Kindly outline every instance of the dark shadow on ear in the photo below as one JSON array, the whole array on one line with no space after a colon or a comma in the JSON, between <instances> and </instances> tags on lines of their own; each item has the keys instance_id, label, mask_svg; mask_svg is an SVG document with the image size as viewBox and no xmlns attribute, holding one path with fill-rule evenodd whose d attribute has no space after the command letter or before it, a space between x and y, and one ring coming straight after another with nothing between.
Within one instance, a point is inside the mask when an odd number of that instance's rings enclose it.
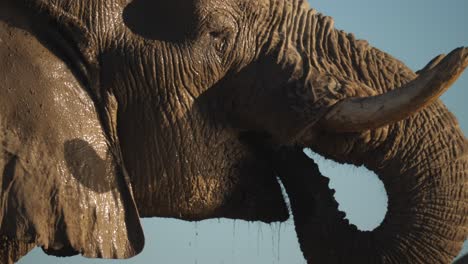
<instances>
[{"instance_id":1,"label":"dark shadow on ear","mask_svg":"<svg viewBox=\"0 0 468 264\"><path fill-rule=\"evenodd\" d=\"M196 24L195 7L192 0L176 0L166 1L144 0L134 0L124 9L123 18L126 25L132 32L148 39L175 42L181 41L190 37Z\"/></svg>"},{"instance_id":2,"label":"dark shadow on ear","mask_svg":"<svg viewBox=\"0 0 468 264\"><path fill-rule=\"evenodd\" d=\"M114 165L111 158L107 158L104 160L100 157L89 143L80 139L74 139L65 142L64 147L64 154L67 166L72 175L78 182L96 192L103 193L110 191L117 186L114 173L108 173L112 170L115 170Z\"/></svg>"}]
</instances>

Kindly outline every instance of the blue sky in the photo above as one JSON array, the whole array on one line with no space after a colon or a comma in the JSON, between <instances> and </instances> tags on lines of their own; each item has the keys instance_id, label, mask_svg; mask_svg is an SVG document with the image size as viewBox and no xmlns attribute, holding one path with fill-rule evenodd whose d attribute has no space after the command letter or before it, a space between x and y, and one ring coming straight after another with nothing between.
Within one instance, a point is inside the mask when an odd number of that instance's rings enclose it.
<instances>
[{"instance_id":1,"label":"blue sky","mask_svg":"<svg viewBox=\"0 0 468 264\"><path fill-rule=\"evenodd\" d=\"M240 221L212 220L196 223L189 223L167 219L143 219L146 238L146 247L140 255L129 260L94 260L77 257L62 259L46 256L39 250L35 250L18 263L25 264L47 264L52 263L69 264L130 263L134 264L151 263L190 263L213 264L256 263L262 264L281 263L305 263L298 248L292 222L270 225ZM335 18L336 27L355 34L359 38L366 39L374 46L389 53L404 62L414 70L420 69L431 59L441 53L447 53L458 46L468 46L468 1L464 0L438 1L434 0L326 0L310 1L311 6L326 14ZM322 173L331 177L333 186L337 191L336 196L340 203L340 208L348 213L349 219L363 229L370 229L378 224L384 216L386 199L384 187L372 173L355 167L339 165L314 156L318 160ZM464 132L468 136L468 72L441 98L457 117ZM463 250L468 253L468 243Z\"/></svg>"}]
</instances>

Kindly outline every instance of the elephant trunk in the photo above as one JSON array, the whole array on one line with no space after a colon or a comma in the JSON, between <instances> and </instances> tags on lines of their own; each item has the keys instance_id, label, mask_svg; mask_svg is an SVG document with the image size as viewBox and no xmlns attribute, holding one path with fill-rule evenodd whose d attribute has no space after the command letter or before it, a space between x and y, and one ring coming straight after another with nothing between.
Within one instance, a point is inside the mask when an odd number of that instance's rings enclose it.
<instances>
[{"instance_id":1,"label":"elephant trunk","mask_svg":"<svg viewBox=\"0 0 468 264\"><path fill-rule=\"evenodd\" d=\"M344 219L345 215L337 210L338 205L333 197L333 191L328 189L328 180L310 173L320 174L312 161L290 155L284 155L280 164L290 164L278 171L290 198L296 229L303 252L309 263L450 263L460 250L468 232L468 208L466 202L468 198L468 143L457 126L457 121L440 102L436 103L412 117L389 127L387 140L378 147L373 149L364 141L345 139L331 147L333 140L338 140L339 135L323 135L321 139L310 145L312 149L329 158L342 162L364 165L375 172L383 182L388 194L388 209L386 217L379 227L369 232L360 231ZM350 145L346 143L353 145L351 152L345 153L344 149ZM285 168L294 164L295 169ZM297 169L298 162L302 168Z\"/></svg>"},{"instance_id":2,"label":"elephant trunk","mask_svg":"<svg viewBox=\"0 0 468 264\"><path fill-rule=\"evenodd\" d=\"M284 54L301 54L301 59L293 60L301 64L300 85L296 87L297 95L295 109L304 122L300 131L294 138L296 144L307 147L326 157L342 163L349 163L359 166L363 165L376 173L385 185L388 195L388 212L382 224L373 231L363 232L347 222L343 213L338 211L338 206L325 178L310 174L320 174L315 164L303 157L303 153L280 155L274 164L289 196L297 232L302 251L309 263L449 263L458 253L468 233L468 180L468 143L461 131L455 118L436 97L456 80L468 63L467 49L458 49L443 59L439 57L427 66L418 76L399 61L344 32L333 29L333 21L310 10L305 13L300 34L292 40L297 51ZM322 109L329 109L324 115Z\"/></svg>"}]
</instances>

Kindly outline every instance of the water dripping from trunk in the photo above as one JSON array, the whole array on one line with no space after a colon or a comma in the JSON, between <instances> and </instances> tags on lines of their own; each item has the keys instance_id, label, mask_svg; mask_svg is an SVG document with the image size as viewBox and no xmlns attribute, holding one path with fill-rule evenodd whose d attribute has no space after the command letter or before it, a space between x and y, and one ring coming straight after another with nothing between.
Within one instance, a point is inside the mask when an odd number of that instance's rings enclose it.
<instances>
[{"instance_id":1,"label":"water dripping from trunk","mask_svg":"<svg viewBox=\"0 0 468 264\"><path fill-rule=\"evenodd\" d=\"M198 222L195 222L194 225L194 233L195 237L194 235L194 240L195 246L197 245L198 231Z\"/></svg>"},{"instance_id":2,"label":"water dripping from trunk","mask_svg":"<svg viewBox=\"0 0 468 264\"><path fill-rule=\"evenodd\" d=\"M231 221L233 222L232 231L233 238L232 239L232 263L236 263L235 258L236 260L236 253L235 249L236 245L235 241L236 235L236 220Z\"/></svg>"},{"instance_id":3,"label":"water dripping from trunk","mask_svg":"<svg viewBox=\"0 0 468 264\"><path fill-rule=\"evenodd\" d=\"M280 222L278 227L277 234L277 260L279 264L280 262L280 253L281 237L281 231L282 223Z\"/></svg>"},{"instance_id":4,"label":"water dripping from trunk","mask_svg":"<svg viewBox=\"0 0 468 264\"><path fill-rule=\"evenodd\" d=\"M263 239L262 225L259 223L258 222L257 235L257 256L260 256L260 244Z\"/></svg>"},{"instance_id":5,"label":"water dripping from trunk","mask_svg":"<svg viewBox=\"0 0 468 264\"><path fill-rule=\"evenodd\" d=\"M195 256L195 264L197 264L198 260L198 253L197 255L198 249L198 222L194 222L194 243L195 253L196 251Z\"/></svg>"},{"instance_id":6,"label":"water dripping from trunk","mask_svg":"<svg viewBox=\"0 0 468 264\"><path fill-rule=\"evenodd\" d=\"M271 243L272 249L272 263L279 263L279 241L278 236L280 228L279 227L279 223L272 223L271 225L270 223L271 233L271 239L272 245Z\"/></svg>"}]
</instances>

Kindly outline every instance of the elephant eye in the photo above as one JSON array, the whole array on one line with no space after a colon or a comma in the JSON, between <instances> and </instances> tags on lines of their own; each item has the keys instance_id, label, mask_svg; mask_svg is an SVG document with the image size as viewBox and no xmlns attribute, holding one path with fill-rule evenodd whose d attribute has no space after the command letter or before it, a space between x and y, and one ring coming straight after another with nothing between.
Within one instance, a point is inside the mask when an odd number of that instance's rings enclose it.
<instances>
[{"instance_id":1,"label":"elephant eye","mask_svg":"<svg viewBox=\"0 0 468 264\"><path fill-rule=\"evenodd\" d=\"M234 37L237 31L237 24L235 20L232 16L225 12L216 11L216 12L210 14L203 20L207 35L209 39L210 44L215 50L219 57L224 57L228 53L231 46L232 46Z\"/></svg>"},{"instance_id":2,"label":"elephant eye","mask_svg":"<svg viewBox=\"0 0 468 264\"><path fill-rule=\"evenodd\" d=\"M228 31L220 30L212 30L214 31L210 31L209 34L212 40L214 47L218 53L223 54L226 52L228 46L229 38L229 33Z\"/></svg>"},{"instance_id":3,"label":"elephant eye","mask_svg":"<svg viewBox=\"0 0 468 264\"><path fill-rule=\"evenodd\" d=\"M218 31L212 31L209 33L210 35L213 39L217 39L221 37L222 36L222 32Z\"/></svg>"}]
</instances>

